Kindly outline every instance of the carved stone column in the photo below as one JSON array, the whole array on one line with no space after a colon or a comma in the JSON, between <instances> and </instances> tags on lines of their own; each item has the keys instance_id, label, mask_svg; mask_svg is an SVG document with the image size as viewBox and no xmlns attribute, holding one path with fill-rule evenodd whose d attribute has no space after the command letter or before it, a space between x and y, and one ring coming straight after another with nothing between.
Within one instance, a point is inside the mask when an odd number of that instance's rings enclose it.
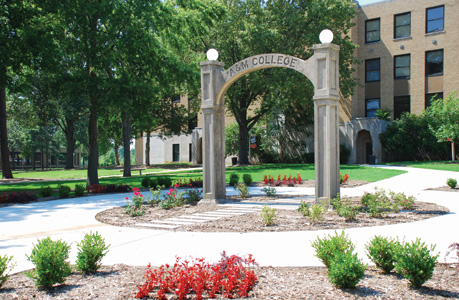
<instances>
[{"instance_id":1,"label":"carved stone column","mask_svg":"<svg viewBox=\"0 0 459 300\"><path fill-rule=\"evenodd\" d=\"M203 199L199 204L204 205L221 203L226 201L225 168L225 108L224 104L217 103L217 95L221 88L223 83L222 74L224 63L215 61L206 61L201 63L201 82L202 100L203 128L202 136L203 142Z\"/></svg>"},{"instance_id":2,"label":"carved stone column","mask_svg":"<svg viewBox=\"0 0 459 300\"><path fill-rule=\"evenodd\" d=\"M314 129L315 155L315 176L316 182L315 193L316 203L335 197L339 194L340 189L339 174L339 46L330 43L324 44L313 45L316 70L316 79L314 99L314 118L315 122Z\"/></svg>"}]
</instances>

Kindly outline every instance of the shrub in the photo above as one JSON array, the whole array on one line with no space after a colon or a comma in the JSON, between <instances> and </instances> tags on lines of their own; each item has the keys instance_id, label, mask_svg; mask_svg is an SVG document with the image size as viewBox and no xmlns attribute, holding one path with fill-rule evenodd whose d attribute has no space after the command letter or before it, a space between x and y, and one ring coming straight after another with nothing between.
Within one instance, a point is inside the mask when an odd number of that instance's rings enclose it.
<instances>
[{"instance_id":1,"label":"shrub","mask_svg":"<svg viewBox=\"0 0 459 300\"><path fill-rule=\"evenodd\" d=\"M266 187L261 190L267 195L265 196L271 197L275 196L277 192L275 188L273 187Z\"/></svg>"},{"instance_id":2,"label":"shrub","mask_svg":"<svg viewBox=\"0 0 459 300\"><path fill-rule=\"evenodd\" d=\"M89 274L97 271L100 267L102 258L107 254L109 246L105 244L105 239L103 238L97 232L95 233L85 234L84 239L79 243L77 243L77 248L78 250L76 262L76 268L85 274Z\"/></svg>"},{"instance_id":3,"label":"shrub","mask_svg":"<svg viewBox=\"0 0 459 300\"><path fill-rule=\"evenodd\" d=\"M84 195L85 187L81 184L76 184L75 187L75 196L80 197Z\"/></svg>"},{"instance_id":4,"label":"shrub","mask_svg":"<svg viewBox=\"0 0 459 300\"><path fill-rule=\"evenodd\" d=\"M389 239L381 236L375 236L365 247L367 252L367 256L375 263L376 267L380 269L386 273L390 273L394 269L397 258L397 256L401 246L399 242L393 239Z\"/></svg>"},{"instance_id":5,"label":"shrub","mask_svg":"<svg viewBox=\"0 0 459 300\"><path fill-rule=\"evenodd\" d=\"M151 189L155 189L159 186L157 178L149 178L149 183L148 181L149 186Z\"/></svg>"},{"instance_id":6,"label":"shrub","mask_svg":"<svg viewBox=\"0 0 459 300\"><path fill-rule=\"evenodd\" d=\"M202 199L202 195L200 194L203 192L198 189L194 188L192 189L186 190L185 195L186 193L187 198L187 202L192 204L196 203Z\"/></svg>"},{"instance_id":7,"label":"shrub","mask_svg":"<svg viewBox=\"0 0 459 300\"><path fill-rule=\"evenodd\" d=\"M9 279L9 275L8 273L14 268L14 264L11 264L11 259L12 261L13 256L9 256L5 255L4 256L0 255L0 289L4 283Z\"/></svg>"},{"instance_id":8,"label":"shrub","mask_svg":"<svg viewBox=\"0 0 459 300\"><path fill-rule=\"evenodd\" d=\"M52 195L53 194L53 190L51 186L42 186L40 189L40 193L42 197L48 197Z\"/></svg>"},{"instance_id":9,"label":"shrub","mask_svg":"<svg viewBox=\"0 0 459 300\"><path fill-rule=\"evenodd\" d=\"M333 207L336 211L337 210L341 207L342 203L341 199L340 194L336 194L338 195L334 198L330 199L330 203Z\"/></svg>"},{"instance_id":10,"label":"shrub","mask_svg":"<svg viewBox=\"0 0 459 300\"><path fill-rule=\"evenodd\" d=\"M447 183L448 186L452 189L456 188L457 184L457 180L456 180L452 178L448 178L446 183Z\"/></svg>"},{"instance_id":11,"label":"shrub","mask_svg":"<svg viewBox=\"0 0 459 300\"><path fill-rule=\"evenodd\" d=\"M339 236L336 230L334 236L329 235L320 240L319 236L312 244L312 246L316 251L316 255L327 268L329 268L332 261L337 255L338 253L351 252L354 250L354 246L343 230Z\"/></svg>"},{"instance_id":12,"label":"shrub","mask_svg":"<svg viewBox=\"0 0 459 300\"><path fill-rule=\"evenodd\" d=\"M148 177L143 177L141 181L141 185L145 188L151 187L150 186L150 178Z\"/></svg>"},{"instance_id":13,"label":"shrub","mask_svg":"<svg viewBox=\"0 0 459 300\"><path fill-rule=\"evenodd\" d=\"M157 182L159 186L164 186L166 188L170 188L172 185L172 181L170 177L157 177Z\"/></svg>"},{"instance_id":14,"label":"shrub","mask_svg":"<svg viewBox=\"0 0 459 300\"><path fill-rule=\"evenodd\" d=\"M276 219L275 213L276 215L276 210L273 206L273 208L271 208L267 205L264 205L264 206L261 212L261 217L265 225L268 226L272 225Z\"/></svg>"},{"instance_id":15,"label":"shrub","mask_svg":"<svg viewBox=\"0 0 459 300\"><path fill-rule=\"evenodd\" d=\"M391 200L393 201L393 205L392 206L394 211L398 212L399 208L399 207L407 210L411 210L414 208L415 198L416 197L411 196L407 197L404 193L400 193L390 192Z\"/></svg>"},{"instance_id":16,"label":"shrub","mask_svg":"<svg viewBox=\"0 0 459 300\"><path fill-rule=\"evenodd\" d=\"M428 280L432 277L434 269L437 263L438 255L433 255L430 253L434 251L435 246L431 246L430 249L417 238L414 242L406 243L400 247L400 249L395 266L396 272L403 275L410 283L413 288L419 288Z\"/></svg>"},{"instance_id":17,"label":"shrub","mask_svg":"<svg viewBox=\"0 0 459 300\"><path fill-rule=\"evenodd\" d=\"M12 192L7 194L7 201L5 202L14 203L27 203L36 200L37 198L36 194L32 192Z\"/></svg>"},{"instance_id":18,"label":"shrub","mask_svg":"<svg viewBox=\"0 0 459 300\"><path fill-rule=\"evenodd\" d=\"M382 217L382 215L388 213L391 206L390 204L390 200L383 189L379 189L375 188L375 193L366 193L362 196L361 201L362 205L364 205L367 211L371 217Z\"/></svg>"},{"instance_id":19,"label":"shrub","mask_svg":"<svg viewBox=\"0 0 459 300\"><path fill-rule=\"evenodd\" d=\"M237 185L237 189L240 197L243 198L248 198L250 196L247 186L243 183Z\"/></svg>"},{"instance_id":20,"label":"shrub","mask_svg":"<svg viewBox=\"0 0 459 300\"><path fill-rule=\"evenodd\" d=\"M129 191L130 190L130 186L126 184L120 183L117 185L113 184L115 187L115 192L120 193L124 193Z\"/></svg>"},{"instance_id":21,"label":"shrub","mask_svg":"<svg viewBox=\"0 0 459 300\"><path fill-rule=\"evenodd\" d=\"M357 255L351 251L347 251L343 252L338 252L332 261L331 260L330 266L328 269L328 276L331 283L340 288L355 288L359 281L364 277L364 273L366 266L362 261L358 259Z\"/></svg>"},{"instance_id":22,"label":"shrub","mask_svg":"<svg viewBox=\"0 0 459 300\"><path fill-rule=\"evenodd\" d=\"M309 216L311 215L310 206L309 204L301 200L300 205L297 210L297 211L301 213L303 217Z\"/></svg>"},{"instance_id":23,"label":"shrub","mask_svg":"<svg viewBox=\"0 0 459 300\"><path fill-rule=\"evenodd\" d=\"M345 218L345 221L351 221L356 219L356 217L360 210L360 207L356 206L351 206L349 200L347 200L336 210L337 214L342 217Z\"/></svg>"},{"instance_id":24,"label":"shrub","mask_svg":"<svg viewBox=\"0 0 459 300\"><path fill-rule=\"evenodd\" d=\"M94 184L88 187L87 188L88 194L89 192L96 193L105 193L106 191L106 185Z\"/></svg>"},{"instance_id":25,"label":"shrub","mask_svg":"<svg viewBox=\"0 0 459 300\"><path fill-rule=\"evenodd\" d=\"M161 200L161 188L159 187L155 187L157 188L151 188L150 191L152 195L150 199L147 200L147 203L153 206L156 206Z\"/></svg>"},{"instance_id":26,"label":"shrub","mask_svg":"<svg viewBox=\"0 0 459 300\"><path fill-rule=\"evenodd\" d=\"M230 186L235 187L238 185L239 181L239 175L237 174L232 174L230 175L229 184Z\"/></svg>"},{"instance_id":27,"label":"shrub","mask_svg":"<svg viewBox=\"0 0 459 300\"><path fill-rule=\"evenodd\" d=\"M68 198L70 194L71 188L69 186L63 185L59 185L59 190L58 188L59 194L59 196L62 198Z\"/></svg>"},{"instance_id":28,"label":"shrub","mask_svg":"<svg viewBox=\"0 0 459 300\"><path fill-rule=\"evenodd\" d=\"M146 211L142 209L142 206L145 200L143 196L140 192L140 189L134 187L133 190L134 194L131 199L131 201L129 201L129 197L126 197L127 203L125 209L125 213L130 215L132 217L140 216L144 214L145 212Z\"/></svg>"},{"instance_id":29,"label":"shrub","mask_svg":"<svg viewBox=\"0 0 459 300\"><path fill-rule=\"evenodd\" d=\"M244 185L250 186L253 180L252 179L251 175L249 174L243 174L242 178L244 183L246 184Z\"/></svg>"},{"instance_id":30,"label":"shrub","mask_svg":"<svg viewBox=\"0 0 459 300\"><path fill-rule=\"evenodd\" d=\"M319 204L315 204L311 206L311 214L310 212L311 221L314 223L318 223L324 220L324 213L326 209L323 205Z\"/></svg>"},{"instance_id":31,"label":"shrub","mask_svg":"<svg viewBox=\"0 0 459 300\"><path fill-rule=\"evenodd\" d=\"M65 280L66 277L70 275L71 271L70 263L66 261L69 257L69 252L70 246L61 240L55 241L48 237L41 240L33 247L31 255L26 258L35 265L35 270L27 272L27 276L33 279L37 287L48 289L53 285L57 283L62 284Z\"/></svg>"}]
</instances>

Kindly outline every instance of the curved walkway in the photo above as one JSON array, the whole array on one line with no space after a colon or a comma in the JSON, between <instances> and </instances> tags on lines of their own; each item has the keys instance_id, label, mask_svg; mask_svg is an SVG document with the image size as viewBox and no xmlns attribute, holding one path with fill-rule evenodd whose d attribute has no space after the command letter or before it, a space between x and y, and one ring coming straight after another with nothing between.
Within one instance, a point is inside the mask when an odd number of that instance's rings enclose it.
<instances>
[{"instance_id":1,"label":"curved walkway","mask_svg":"<svg viewBox=\"0 0 459 300\"><path fill-rule=\"evenodd\" d=\"M129 265L159 265L175 261L175 256L184 257L204 257L211 261L218 260L222 251L232 254L242 255L251 253L261 265L284 266L321 266L320 262L314 255L314 250L311 246L312 241L327 234L333 234L333 230L286 232L218 233L178 232L162 230L140 229L112 226L100 223L94 218L97 213L106 209L125 204L125 198L129 193L85 197L33 203L0 208L0 254L14 255L13 261L17 263L14 273L34 267L26 258L38 238L50 236L54 239L62 239L72 244L70 260L74 263L77 251L76 243L82 239L85 233L97 230L111 246L110 250L104 260L104 264L123 263ZM378 187L415 196L420 201L433 202L451 209L450 214L416 222L385 226L347 229L346 232L355 244L359 256L367 263L364 246L375 235L380 235L397 237L410 241L418 237L428 244L437 244L436 251L440 252L439 261L443 261L446 249L452 242L459 242L456 232L459 227L459 193L449 192L428 191L424 189L444 186L448 177L459 179L459 172L451 172L411 168L391 167L389 168L406 170L408 173L377 182L354 188L343 188L340 193L345 196L357 196ZM314 188L277 188L278 194L314 194ZM252 195L263 194L260 188L254 187L249 189ZM234 189L229 188L226 193L235 194Z\"/></svg>"}]
</instances>

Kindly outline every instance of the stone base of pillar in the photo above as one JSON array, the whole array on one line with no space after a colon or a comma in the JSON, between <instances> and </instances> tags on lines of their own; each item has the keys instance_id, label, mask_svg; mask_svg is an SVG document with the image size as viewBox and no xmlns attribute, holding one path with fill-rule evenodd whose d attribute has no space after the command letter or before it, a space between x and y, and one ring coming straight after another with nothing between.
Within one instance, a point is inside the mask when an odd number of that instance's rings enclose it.
<instances>
[{"instance_id":1,"label":"stone base of pillar","mask_svg":"<svg viewBox=\"0 0 459 300\"><path fill-rule=\"evenodd\" d=\"M233 201L226 199L203 199L199 201L197 205L200 206L214 206L219 204L223 204L228 203Z\"/></svg>"}]
</instances>

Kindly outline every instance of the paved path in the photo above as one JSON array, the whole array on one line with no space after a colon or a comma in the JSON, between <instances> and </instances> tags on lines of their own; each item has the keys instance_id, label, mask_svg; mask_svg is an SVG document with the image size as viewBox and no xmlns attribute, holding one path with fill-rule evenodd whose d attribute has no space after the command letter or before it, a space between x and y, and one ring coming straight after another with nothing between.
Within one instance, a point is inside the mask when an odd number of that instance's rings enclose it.
<instances>
[{"instance_id":1,"label":"paved path","mask_svg":"<svg viewBox=\"0 0 459 300\"><path fill-rule=\"evenodd\" d=\"M97 231L111 244L110 250L104 260L104 264L120 263L145 266L150 262L154 265L173 262L176 255L182 257L204 257L211 261L217 261L222 250L232 254L252 254L261 265L284 266L321 266L320 261L315 257L311 242L319 236L333 234L333 230L286 232L219 233L177 232L162 230L128 228L106 225L95 220L94 216L99 212L112 207L126 204L124 198L130 193L94 196L34 203L0 208L0 254L14 255L14 260L17 264L14 273L34 267L26 258L38 238L50 236L54 239L62 239L72 244L70 261L74 263L76 256L76 242L80 241L86 232ZM347 233L355 244L358 255L368 263L363 246L376 234L404 238L409 241L419 237L428 244L436 244L442 262L447 246L453 242L459 242L457 231L459 227L459 193L447 192L425 191L426 188L444 186L447 178L459 178L459 172L451 172L399 167L389 167L395 169L401 169L409 172L388 179L358 187L341 189L341 194L345 196L361 195L366 191L372 191L375 186L416 196L417 200L432 202L448 207L452 212L446 215L412 223L375 227L346 229ZM277 188L278 194L305 194L312 198L315 188L287 188ZM297 203L290 200L276 204L283 207L296 207ZM254 187L249 189L252 195L263 194L260 188ZM226 191L229 195L237 193L232 187ZM261 203L247 203L252 207Z\"/></svg>"}]
</instances>

